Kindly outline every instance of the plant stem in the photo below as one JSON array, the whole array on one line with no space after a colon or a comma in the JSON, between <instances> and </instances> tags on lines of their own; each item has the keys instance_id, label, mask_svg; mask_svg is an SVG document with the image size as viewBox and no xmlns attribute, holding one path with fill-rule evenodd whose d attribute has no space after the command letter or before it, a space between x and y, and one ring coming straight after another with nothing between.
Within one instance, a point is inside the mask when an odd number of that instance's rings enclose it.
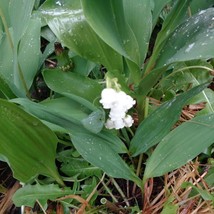
<instances>
[{"instance_id":1,"label":"plant stem","mask_svg":"<svg viewBox=\"0 0 214 214\"><path fill-rule=\"evenodd\" d=\"M124 201L128 207L130 206L129 202L126 197L125 195L117 183L114 178L111 178L111 180L113 183L115 187L122 197Z\"/></svg>"},{"instance_id":2,"label":"plant stem","mask_svg":"<svg viewBox=\"0 0 214 214\"><path fill-rule=\"evenodd\" d=\"M118 201L114 195L113 195L111 191L105 183L104 181L101 181L102 184L108 193L112 198L115 203L118 203Z\"/></svg>"},{"instance_id":3,"label":"plant stem","mask_svg":"<svg viewBox=\"0 0 214 214\"><path fill-rule=\"evenodd\" d=\"M192 12L190 6L188 8L188 16L191 17L192 16Z\"/></svg>"},{"instance_id":4,"label":"plant stem","mask_svg":"<svg viewBox=\"0 0 214 214\"><path fill-rule=\"evenodd\" d=\"M130 144L130 140L128 135L127 132L126 128L122 128L124 129L121 129L121 131L124 137L127 144L129 145Z\"/></svg>"},{"instance_id":5,"label":"plant stem","mask_svg":"<svg viewBox=\"0 0 214 214\"><path fill-rule=\"evenodd\" d=\"M39 201L40 200L36 200L37 204L38 203L44 214L47 214L45 210Z\"/></svg>"},{"instance_id":6,"label":"plant stem","mask_svg":"<svg viewBox=\"0 0 214 214\"><path fill-rule=\"evenodd\" d=\"M139 158L138 163L136 174L138 177L140 174L141 168L143 160L143 154L140 154ZM149 98L146 98L145 103L144 113L144 117L145 119L148 115L149 105ZM136 182L133 187L133 191L132 189L133 196L134 195L136 188Z\"/></svg>"}]
</instances>

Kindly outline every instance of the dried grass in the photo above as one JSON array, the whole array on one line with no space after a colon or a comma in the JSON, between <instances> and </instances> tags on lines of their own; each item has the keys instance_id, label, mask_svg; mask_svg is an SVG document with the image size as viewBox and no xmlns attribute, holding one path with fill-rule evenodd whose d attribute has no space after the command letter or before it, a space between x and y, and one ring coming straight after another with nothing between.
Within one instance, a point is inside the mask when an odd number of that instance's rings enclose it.
<instances>
[{"instance_id":1,"label":"dried grass","mask_svg":"<svg viewBox=\"0 0 214 214\"><path fill-rule=\"evenodd\" d=\"M179 214L214 214L214 207L212 201L207 201L202 198L199 194L192 197L189 197L193 187L182 188L182 184L185 182L189 182L198 188L205 190L210 193L214 193L214 188L207 185L204 178L207 173L206 169L201 175L199 172L199 162L195 160L194 164L193 162L189 163L182 167L164 176L164 186L160 192L156 194L154 199L153 191L155 192L154 186L154 182L153 178L149 179L149 180L145 186L143 214L159 214L163 209L164 205L168 202L178 207L177 212Z\"/></svg>"}]
</instances>

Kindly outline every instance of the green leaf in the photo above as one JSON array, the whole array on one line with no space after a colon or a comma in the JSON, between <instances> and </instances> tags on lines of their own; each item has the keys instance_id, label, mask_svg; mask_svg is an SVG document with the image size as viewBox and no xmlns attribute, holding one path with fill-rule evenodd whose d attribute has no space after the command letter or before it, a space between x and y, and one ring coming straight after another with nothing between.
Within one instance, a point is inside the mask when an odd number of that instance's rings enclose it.
<instances>
[{"instance_id":1,"label":"green leaf","mask_svg":"<svg viewBox=\"0 0 214 214\"><path fill-rule=\"evenodd\" d=\"M137 130L135 135L132 140L130 144L130 153L134 156L147 151L150 148L159 142L166 135L167 135L172 127L178 119L180 115L182 108L187 101L194 96L203 90L207 85L208 84L204 84L190 90L163 104L142 121Z\"/></svg>"},{"instance_id":2,"label":"green leaf","mask_svg":"<svg viewBox=\"0 0 214 214\"><path fill-rule=\"evenodd\" d=\"M164 21L160 34L162 38L160 39L165 40L175 29L175 28L179 26L183 21L186 17L187 11L188 8L190 3L192 0L186 0L182 1L177 1L174 5L170 12L167 16L167 17Z\"/></svg>"},{"instance_id":3,"label":"green leaf","mask_svg":"<svg viewBox=\"0 0 214 214\"><path fill-rule=\"evenodd\" d=\"M55 157L56 153L57 139L54 133L37 119L27 113L21 109L17 106L4 100L0 100L0 154L8 163L12 169L14 177L21 181L25 183L29 181L35 177L40 174L52 177L57 180L61 184L63 184L58 174L55 164Z\"/></svg>"},{"instance_id":4,"label":"green leaf","mask_svg":"<svg viewBox=\"0 0 214 214\"><path fill-rule=\"evenodd\" d=\"M103 127L105 120L105 112L103 110L99 109L97 110L92 112L88 117L83 119L82 122L83 126L88 130L94 133L99 133L103 128Z\"/></svg>"},{"instance_id":5,"label":"green leaf","mask_svg":"<svg viewBox=\"0 0 214 214\"><path fill-rule=\"evenodd\" d=\"M8 1L0 1L0 15L1 19L0 20L0 24L2 24L2 31L3 29L2 18L5 19L5 20L9 27L10 25L10 19L8 9L9 9L9 5Z\"/></svg>"},{"instance_id":6,"label":"green leaf","mask_svg":"<svg viewBox=\"0 0 214 214\"><path fill-rule=\"evenodd\" d=\"M209 187L213 187L214 185L214 169L213 165L212 165L205 177L204 179L206 183L207 183Z\"/></svg>"},{"instance_id":7,"label":"green leaf","mask_svg":"<svg viewBox=\"0 0 214 214\"><path fill-rule=\"evenodd\" d=\"M104 140L99 138L98 136L89 134L85 132L80 132L82 133L72 133L71 138L72 142L77 150L81 155L84 159L91 163L91 164L100 168L110 176L118 178L122 178L134 181L135 182L139 185L140 185L140 180L128 166L115 150L113 150L111 146Z\"/></svg>"},{"instance_id":8,"label":"green leaf","mask_svg":"<svg viewBox=\"0 0 214 214\"><path fill-rule=\"evenodd\" d=\"M52 90L59 93L65 93L65 92L73 94L81 97L92 102L100 96L102 88L101 85L94 80L90 79L89 78L79 74L70 72L63 72L59 69L45 69L43 72L43 76L48 87Z\"/></svg>"},{"instance_id":9,"label":"green leaf","mask_svg":"<svg viewBox=\"0 0 214 214\"><path fill-rule=\"evenodd\" d=\"M14 84L13 64L13 52L10 46L9 40L8 39L5 33L3 33L1 38L0 39L0 55L5 57L0 57L0 73L3 79L7 82L9 86L16 95L17 89L17 88Z\"/></svg>"},{"instance_id":10,"label":"green leaf","mask_svg":"<svg viewBox=\"0 0 214 214\"><path fill-rule=\"evenodd\" d=\"M167 203L166 205L165 203L163 210L162 209L161 214L177 214L178 209L178 205L176 204L171 203Z\"/></svg>"},{"instance_id":11,"label":"green leaf","mask_svg":"<svg viewBox=\"0 0 214 214\"><path fill-rule=\"evenodd\" d=\"M92 70L96 67L96 64L95 63L85 59L77 55L77 56L72 57L72 61L74 64L74 69L73 67L72 72L78 73L85 76L88 76Z\"/></svg>"},{"instance_id":12,"label":"green leaf","mask_svg":"<svg viewBox=\"0 0 214 214\"><path fill-rule=\"evenodd\" d=\"M7 83L3 77L2 78L0 73L0 92L2 92L6 98L10 99L15 98L15 95L14 94Z\"/></svg>"},{"instance_id":13,"label":"green leaf","mask_svg":"<svg viewBox=\"0 0 214 214\"><path fill-rule=\"evenodd\" d=\"M214 39L214 20L213 18L214 8L210 8L200 12L194 16L189 18L185 22L175 29L175 30L166 41L165 45L160 53L160 55L155 68L175 62L181 61L185 61L197 59L208 59L214 57L214 49L213 45Z\"/></svg>"},{"instance_id":14,"label":"green leaf","mask_svg":"<svg viewBox=\"0 0 214 214\"><path fill-rule=\"evenodd\" d=\"M192 14L198 13L199 11L204 10L208 8L213 6L213 0L205 0L203 1L199 0L196 0L192 1L190 5L191 13Z\"/></svg>"},{"instance_id":15,"label":"green leaf","mask_svg":"<svg viewBox=\"0 0 214 214\"><path fill-rule=\"evenodd\" d=\"M60 98L47 101L43 102L42 104L33 102L23 98L18 98L13 100L13 102L17 103L23 106L26 111L34 115L42 120L45 120L51 123L61 126L65 128L70 128L74 130L78 130L84 126L80 127L81 123L81 120L87 117L88 115L88 110L81 106L77 103L67 98Z\"/></svg>"},{"instance_id":16,"label":"green leaf","mask_svg":"<svg viewBox=\"0 0 214 214\"><path fill-rule=\"evenodd\" d=\"M88 198L91 192L93 192L95 190L98 183L97 179L94 177L93 177L89 180L88 178L88 182L85 183L82 187L83 192L81 196L83 197L81 198ZM97 197L99 196L99 192L97 191L95 191L92 197L89 202L90 205L94 206L96 202Z\"/></svg>"},{"instance_id":17,"label":"green leaf","mask_svg":"<svg viewBox=\"0 0 214 214\"><path fill-rule=\"evenodd\" d=\"M155 26L159 16L162 10L166 4L170 2L170 0L152 0L154 1L153 5L154 3L153 14L153 27Z\"/></svg>"},{"instance_id":18,"label":"green leaf","mask_svg":"<svg viewBox=\"0 0 214 214\"><path fill-rule=\"evenodd\" d=\"M122 57L101 39L93 30L86 21L83 12L80 0L69 1L71 0L60 0L56 2L54 1L48 0L41 6L41 12L46 20L49 26L54 33L62 44L81 56L94 62L104 65L107 69L111 70L115 69L119 71L123 70L123 64Z\"/></svg>"},{"instance_id":19,"label":"green leaf","mask_svg":"<svg viewBox=\"0 0 214 214\"><path fill-rule=\"evenodd\" d=\"M70 195L74 193L74 191L69 188L65 187L62 189L63 188L59 188L59 186L54 184L44 185L37 184L35 185L29 185L29 184L25 186L16 191L12 199L15 205L18 207L25 205L25 206L34 207L34 206L37 201L38 200L42 205L46 204L48 200L52 200L53 201L57 199L58 198L63 197L67 195Z\"/></svg>"},{"instance_id":20,"label":"green leaf","mask_svg":"<svg viewBox=\"0 0 214 214\"><path fill-rule=\"evenodd\" d=\"M162 139L162 140L158 145L147 162L144 176L144 180L148 179L147 178L160 176L164 174L180 167L197 156L213 143L214 135L213 128L214 130L214 114L199 116L191 120L186 122L179 126Z\"/></svg>"},{"instance_id":21,"label":"green leaf","mask_svg":"<svg viewBox=\"0 0 214 214\"><path fill-rule=\"evenodd\" d=\"M140 68L143 63L146 56L147 51L152 27L152 22L151 5L150 1L128 1L124 0L114 1L110 0L106 1L100 1L96 0L92 1L82 0L82 2L84 13L88 22L95 32L109 45L119 53L125 57L129 68L130 74L130 78L134 83L138 83L140 79Z\"/></svg>"},{"instance_id":22,"label":"green leaf","mask_svg":"<svg viewBox=\"0 0 214 214\"><path fill-rule=\"evenodd\" d=\"M87 161L82 158L76 158L72 156L72 151L70 150L65 150L67 151L60 152L57 159L62 162L62 164L60 170L67 175L71 177L77 177L78 179L82 179L86 178L90 176L100 176L101 172L101 170L97 167L93 166L87 162Z\"/></svg>"},{"instance_id":23,"label":"green leaf","mask_svg":"<svg viewBox=\"0 0 214 214\"><path fill-rule=\"evenodd\" d=\"M7 22L4 24L5 32L1 39L2 39L0 43L1 54L5 56L0 62L0 72L7 81L10 87L17 96L26 96L27 91L31 86L39 65L40 51L40 32L41 24L39 19L35 18L31 18L31 14L34 4L34 0L28 0L30 1L23 0L19 1L11 0L7 2L8 6L8 10L4 9L5 14L4 15L9 17L10 21L6 18Z\"/></svg>"},{"instance_id":24,"label":"green leaf","mask_svg":"<svg viewBox=\"0 0 214 214\"><path fill-rule=\"evenodd\" d=\"M144 61L146 56L150 38L152 29L152 5L151 0L131 0L133 1L127 0L123 0L124 12L125 19L132 30L136 38L139 47L140 57L140 62L142 65Z\"/></svg>"},{"instance_id":25,"label":"green leaf","mask_svg":"<svg viewBox=\"0 0 214 214\"><path fill-rule=\"evenodd\" d=\"M30 88L37 72L39 68L40 59L41 55L40 48L41 41L40 40L40 35L41 23L40 19L31 19L29 22L26 33L23 36L19 44L18 55L18 60L20 64L20 66L24 75L24 78L28 89ZM19 88L23 88L23 86L21 86L21 82L20 80Z\"/></svg>"},{"instance_id":26,"label":"green leaf","mask_svg":"<svg viewBox=\"0 0 214 214\"><path fill-rule=\"evenodd\" d=\"M185 188L191 187L199 193L204 200L212 200L214 203L214 195L211 194L207 191L209 190L204 190L193 185L192 183L188 182L184 182L183 184L182 182L182 187Z\"/></svg>"},{"instance_id":27,"label":"green leaf","mask_svg":"<svg viewBox=\"0 0 214 214\"><path fill-rule=\"evenodd\" d=\"M27 29L28 25L30 21L31 14L34 4L35 0L24 0L18 1L14 0L10 0L9 2L8 0L9 8L9 13L11 24L12 29L13 27L13 40L15 48L17 47L19 41L22 37Z\"/></svg>"},{"instance_id":28,"label":"green leaf","mask_svg":"<svg viewBox=\"0 0 214 214\"><path fill-rule=\"evenodd\" d=\"M138 44L134 34L130 27L126 21L123 6L123 0L115 1L109 0L105 1L95 0L92 1L82 0L83 10L86 17L87 21L93 29L105 42L119 53L134 62L138 65L140 65L139 50Z\"/></svg>"},{"instance_id":29,"label":"green leaf","mask_svg":"<svg viewBox=\"0 0 214 214\"><path fill-rule=\"evenodd\" d=\"M137 89L137 93L142 96L146 96L150 91L152 88L157 82L160 78L162 74L166 71L166 66L156 69L154 69L147 75L143 78L139 84L138 88Z\"/></svg>"},{"instance_id":30,"label":"green leaf","mask_svg":"<svg viewBox=\"0 0 214 214\"><path fill-rule=\"evenodd\" d=\"M61 110L55 106L53 104L51 109L50 106L42 106L41 104L30 102L25 99L15 99L14 101L19 103L23 105L26 110L40 118L47 121L63 127L69 132L71 136L72 142L77 150L83 157L86 160L93 165L100 168L104 171L111 176L133 180L135 182L140 186L140 181L138 177L134 173L126 164L119 155L118 153L126 153L127 149L123 143L117 136L112 134L108 131L102 131L98 134L91 133L74 121L69 120L75 117L68 117L68 113L69 109L65 114L63 109ZM56 107L54 111L54 107ZM66 107L63 108L66 109Z\"/></svg>"},{"instance_id":31,"label":"green leaf","mask_svg":"<svg viewBox=\"0 0 214 214\"><path fill-rule=\"evenodd\" d=\"M17 103L23 106L26 111L32 114L41 119L62 127L66 129L71 134L79 132L80 136L82 131L86 132L93 137L94 135L93 133L89 133L82 125L81 120L87 117L90 113L86 108L73 101L75 100L69 100L66 98L61 98L49 101L42 104L32 102L26 99L21 98L17 99L14 99L13 102ZM126 153L127 149L124 144L120 139L120 138L113 134L108 130L103 130L94 136L100 140L104 140L104 142L116 152L119 153Z\"/></svg>"}]
</instances>

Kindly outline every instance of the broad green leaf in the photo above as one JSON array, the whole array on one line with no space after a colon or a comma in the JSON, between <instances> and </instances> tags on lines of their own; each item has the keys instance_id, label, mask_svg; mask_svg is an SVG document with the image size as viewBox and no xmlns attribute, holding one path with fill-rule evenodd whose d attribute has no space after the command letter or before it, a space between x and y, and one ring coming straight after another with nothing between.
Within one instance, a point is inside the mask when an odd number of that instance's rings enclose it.
<instances>
[{"instance_id":1,"label":"broad green leaf","mask_svg":"<svg viewBox=\"0 0 214 214\"><path fill-rule=\"evenodd\" d=\"M54 133L37 119L24 111L14 104L10 103L5 100L0 100L0 154L8 163L13 171L13 176L24 183L29 181L35 177L40 174L49 176L54 178L58 182L63 185L63 183L59 177L55 164L55 157L56 153L57 139Z\"/></svg>"},{"instance_id":2,"label":"broad green leaf","mask_svg":"<svg viewBox=\"0 0 214 214\"><path fill-rule=\"evenodd\" d=\"M74 191L67 187L61 188L57 185L53 184L43 185L38 184L34 185L31 185L29 184L25 186L16 191L12 199L15 205L18 207L25 205L25 206L34 207L34 206L37 201L38 200L42 205L46 204L48 200L52 200L53 201L57 199L57 198L64 197L64 196L74 194Z\"/></svg>"},{"instance_id":3,"label":"broad green leaf","mask_svg":"<svg viewBox=\"0 0 214 214\"><path fill-rule=\"evenodd\" d=\"M165 20L164 21L161 30L158 34L155 42L152 55L149 60L148 64L146 64L146 67L144 73L144 77L150 73L154 68L156 69L160 67L156 65L156 62L158 58L162 53L162 50L165 44L168 44L168 39L172 33L179 25L185 18L189 4L192 1L190 0L185 0L183 1L176 1L176 2Z\"/></svg>"},{"instance_id":4,"label":"broad green leaf","mask_svg":"<svg viewBox=\"0 0 214 214\"><path fill-rule=\"evenodd\" d=\"M140 62L142 65L144 61L146 56L150 38L152 29L152 5L151 0L131 0L133 1L127 0L123 0L124 11L124 15L126 20L133 32L135 36L138 43L140 55Z\"/></svg>"},{"instance_id":5,"label":"broad green leaf","mask_svg":"<svg viewBox=\"0 0 214 214\"><path fill-rule=\"evenodd\" d=\"M41 104L42 103L35 103L26 99L22 98L18 98L13 100L13 102L17 103L23 106L26 111L34 115L42 120L45 120L54 124L61 126L65 128L69 127L75 130L80 128L81 122L82 119L87 118L90 111L85 108L77 103L69 99L65 98L59 98L46 101Z\"/></svg>"},{"instance_id":6,"label":"broad green leaf","mask_svg":"<svg viewBox=\"0 0 214 214\"><path fill-rule=\"evenodd\" d=\"M99 109L95 111L94 111L86 118L85 118L81 121L84 127L88 130L94 133L99 133L103 128L103 127L105 120L105 114L103 110Z\"/></svg>"},{"instance_id":7,"label":"broad green leaf","mask_svg":"<svg viewBox=\"0 0 214 214\"><path fill-rule=\"evenodd\" d=\"M26 111L32 114L41 119L54 124L62 127L72 134L75 133L79 133L80 135L83 130L93 137L94 135L99 139L104 142L117 153L126 153L127 150L123 142L117 136L112 134L109 130L103 130L99 133L95 135L95 134L91 133L85 129L81 122L81 120L87 117L90 113L84 106L79 105L72 100L67 100L63 101L65 98L53 100L46 102L42 104L36 103L23 98L15 99L12 101L23 106Z\"/></svg>"},{"instance_id":8,"label":"broad green leaf","mask_svg":"<svg viewBox=\"0 0 214 214\"><path fill-rule=\"evenodd\" d=\"M77 55L73 57L72 56L72 61L74 64L74 69L73 67L72 72L78 73L85 76L88 76L92 70L96 67L96 64L95 63L85 59Z\"/></svg>"},{"instance_id":9,"label":"broad green leaf","mask_svg":"<svg viewBox=\"0 0 214 214\"><path fill-rule=\"evenodd\" d=\"M0 23L3 24L2 22L2 18L5 19L6 22L9 28L10 25L10 21L9 12L8 8L9 10L9 5L8 1L0 1ZM2 29L3 31L3 28Z\"/></svg>"},{"instance_id":10,"label":"broad green leaf","mask_svg":"<svg viewBox=\"0 0 214 214\"><path fill-rule=\"evenodd\" d=\"M153 112L145 119L142 121L137 130L135 135L132 140L130 144L130 153L134 156L147 151L150 148L162 140L163 137L169 133L171 128L175 124L179 117L181 112L182 108L189 99L196 95L204 89L207 85L208 84L205 84L195 87L190 90L163 104Z\"/></svg>"},{"instance_id":11,"label":"broad green leaf","mask_svg":"<svg viewBox=\"0 0 214 214\"><path fill-rule=\"evenodd\" d=\"M80 179L82 179L86 178L90 176L98 176L98 178L101 174L101 170L97 167L93 166L87 162L87 161L82 158L76 158L72 156L72 154L71 150L65 150L67 151L60 152L57 159L61 162L62 162L62 164L60 168L60 170L68 176Z\"/></svg>"},{"instance_id":12,"label":"broad green leaf","mask_svg":"<svg viewBox=\"0 0 214 214\"><path fill-rule=\"evenodd\" d=\"M45 69L43 72L43 76L48 87L54 91L60 93L71 93L86 99L92 102L100 96L102 88L101 85L94 80L90 79L89 78L79 74L70 72L64 72L59 69Z\"/></svg>"},{"instance_id":13,"label":"broad green leaf","mask_svg":"<svg viewBox=\"0 0 214 214\"><path fill-rule=\"evenodd\" d=\"M40 58L41 57L40 46L41 40L40 42L40 37L41 21L38 19L30 19L29 24L25 33L21 39L19 46L18 53L18 60L20 64L20 66L24 75L24 78L28 89L30 88L37 72L39 68ZM22 86L18 87L21 88L21 87Z\"/></svg>"},{"instance_id":14,"label":"broad green leaf","mask_svg":"<svg viewBox=\"0 0 214 214\"><path fill-rule=\"evenodd\" d=\"M93 30L86 21L83 12L80 0L69 1L71 0L60 0L56 2L54 1L48 0L41 6L41 12L46 20L49 26L54 33L63 45L67 47L76 53L85 58L97 63L102 64L109 70L115 69L119 71L123 70L123 64L122 57L101 39Z\"/></svg>"},{"instance_id":15,"label":"broad green leaf","mask_svg":"<svg viewBox=\"0 0 214 214\"><path fill-rule=\"evenodd\" d=\"M112 0L91 0L90 2L86 0L81 0L83 7L83 12L86 17L87 21L93 29L105 42L119 53L134 62L138 65L140 65L139 47L135 36L133 32L130 27L126 21L124 11L123 5L123 1L121 0L116 1Z\"/></svg>"},{"instance_id":16,"label":"broad green leaf","mask_svg":"<svg viewBox=\"0 0 214 214\"><path fill-rule=\"evenodd\" d=\"M15 88L13 77L14 79L13 70L13 52L10 46L9 40L8 39L5 33L3 33L1 38L0 39L0 55L5 57L0 57L0 73L2 77L3 78L4 78L7 83L8 83L9 87L14 89ZM16 90L13 90L14 94Z\"/></svg>"},{"instance_id":17,"label":"broad green leaf","mask_svg":"<svg viewBox=\"0 0 214 214\"><path fill-rule=\"evenodd\" d=\"M34 5L35 0L18 0L20 1L14 0L10 0L9 2L8 0L9 8L9 13L11 24L12 29L13 27L13 40L15 48L17 48L19 40L21 39L27 29L28 26L30 22L31 13Z\"/></svg>"},{"instance_id":18,"label":"broad green leaf","mask_svg":"<svg viewBox=\"0 0 214 214\"><path fill-rule=\"evenodd\" d=\"M109 145L105 140L101 140L98 136L89 134L85 132L80 132L82 133L75 133L71 134L71 138L72 142L77 150L81 155L84 159L91 163L91 164L100 168L110 176L118 178L122 178L134 181L135 182L139 185L140 185L140 180L128 166L124 161Z\"/></svg>"},{"instance_id":19,"label":"broad green leaf","mask_svg":"<svg viewBox=\"0 0 214 214\"><path fill-rule=\"evenodd\" d=\"M182 61L187 61L197 59L208 59L214 57L214 48L213 44L214 40L214 8L210 8L200 12L194 16L189 18L185 22L175 29L175 30L166 41L165 45L160 53L160 55L156 65L156 68L161 66L175 62Z\"/></svg>"},{"instance_id":20,"label":"broad green leaf","mask_svg":"<svg viewBox=\"0 0 214 214\"><path fill-rule=\"evenodd\" d=\"M106 1L99 1L95 0L91 1L82 0L83 7L86 18L90 25L93 29L105 42L122 55L126 57L126 61L129 69L130 75L130 82L138 83L140 79L140 68L144 60L146 55L150 37L152 25L151 20L151 12L150 1L136 1L132 2L123 0L115 1L110 0ZM105 28L102 28L104 24Z\"/></svg>"},{"instance_id":21,"label":"broad green leaf","mask_svg":"<svg viewBox=\"0 0 214 214\"><path fill-rule=\"evenodd\" d=\"M102 131L98 134L91 133L82 127L72 121L70 121L66 114L63 113L59 108L58 111L48 108L37 103L30 102L25 99L17 99L13 100L23 105L26 110L40 118L47 121L61 126L65 128L69 132L71 136L72 142L77 150L83 157L83 158L89 162L93 165L102 169L111 176L128 179L135 181L140 186L140 180L126 164L118 154L118 153L122 153L127 152L126 147L118 137L113 135L108 131Z\"/></svg>"},{"instance_id":22,"label":"broad green leaf","mask_svg":"<svg viewBox=\"0 0 214 214\"><path fill-rule=\"evenodd\" d=\"M213 6L213 0L205 0L203 1L199 0L195 0L191 2L190 6L191 14L193 14L197 13L202 10L204 10L208 8Z\"/></svg>"},{"instance_id":23,"label":"broad green leaf","mask_svg":"<svg viewBox=\"0 0 214 214\"><path fill-rule=\"evenodd\" d=\"M147 162L144 177L144 182L147 178L160 176L164 174L180 167L188 162L194 158L202 152L208 147L213 144L214 136L214 114L209 114L207 115L199 116L193 119L182 124L172 131L166 136L162 140L158 145Z\"/></svg>"},{"instance_id":24,"label":"broad green leaf","mask_svg":"<svg viewBox=\"0 0 214 214\"><path fill-rule=\"evenodd\" d=\"M160 31L161 36L166 37L161 39L165 40L172 32L173 32L175 28L179 26L179 24L183 22L183 21L186 17L187 11L188 8L190 3L192 0L184 0L182 1L177 1L173 7L170 12L167 16L167 17L164 21L161 32Z\"/></svg>"},{"instance_id":25,"label":"broad green leaf","mask_svg":"<svg viewBox=\"0 0 214 214\"><path fill-rule=\"evenodd\" d=\"M8 7L8 11L4 10L4 11L11 21L7 20L7 23L4 23L5 31L1 39L0 45L3 58L0 63L0 71L3 76L9 83L10 87L17 96L26 96L27 90L30 88L36 73L38 69L40 53L40 20L36 18L31 20L31 14L34 4L34 0L28 0L30 1L23 0L19 1L11 0L7 1Z\"/></svg>"}]
</instances>

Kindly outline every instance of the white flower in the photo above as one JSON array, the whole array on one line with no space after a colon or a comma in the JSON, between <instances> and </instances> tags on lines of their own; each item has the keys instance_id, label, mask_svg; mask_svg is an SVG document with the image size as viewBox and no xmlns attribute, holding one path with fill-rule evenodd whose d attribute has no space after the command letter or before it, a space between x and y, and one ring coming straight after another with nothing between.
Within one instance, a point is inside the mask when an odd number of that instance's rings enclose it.
<instances>
[{"instance_id":1,"label":"white flower","mask_svg":"<svg viewBox=\"0 0 214 214\"><path fill-rule=\"evenodd\" d=\"M119 119L115 121L114 122L115 129L120 129L124 127L125 125L123 119Z\"/></svg>"},{"instance_id":2,"label":"white flower","mask_svg":"<svg viewBox=\"0 0 214 214\"><path fill-rule=\"evenodd\" d=\"M126 113L126 109L125 111L124 108L122 106L118 105L112 108L111 109L109 115L109 117L112 118L110 119L114 121L125 117Z\"/></svg>"},{"instance_id":3,"label":"white flower","mask_svg":"<svg viewBox=\"0 0 214 214\"><path fill-rule=\"evenodd\" d=\"M130 115L126 115L124 119L123 117L123 120L126 128L127 127L131 127L134 121L132 117Z\"/></svg>"},{"instance_id":4,"label":"white flower","mask_svg":"<svg viewBox=\"0 0 214 214\"><path fill-rule=\"evenodd\" d=\"M124 127L125 125L124 120L123 119L119 119L114 121L110 119L108 119L105 125L106 127L106 128L111 129L115 128L113 129L120 129Z\"/></svg>"},{"instance_id":5,"label":"white flower","mask_svg":"<svg viewBox=\"0 0 214 214\"><path fill-rule=\"evenodd\" d=\"M131 116L126 114L129 109L133 107L134 106L136 102L133 98L122 91L117 92L115 89L109 88L107 88L102 91L100 103L102 104L104 109L110 109L109 118L106 122L105 126L107 127L105 128L111 129L115 128L116 129L120 129L124 127L131 127L134 121L133 120Z\"/></svg>"},{"instance_id":6,"label":"white flower","mask_svg":"<svg viewBox=\"0 0 214 214\"><path fill-rule=\"evenodd\" d=\"M112 119L107 119L106 123L105 124L105 125L107 129L111 129L115 128L114 121L110 120Z\"/></svg>"},{"instance_id":7,"label":"white flower","mask_svg":"<svg viewBox=\"0 0 214 214\"><path fill-rule=\"evenodd\" d=\"M110 88L107 88L103 90L101 94L101 98L100 102L103 106L104 109L110 109L115 101L116 101L117 97L117 93L114 89Z\"/></svg>"},{"instance_id":8,"label":"white flower","mask_svg":"<svg viewBox=\"0 0 214 214\"><path fill-rule=\"evenodd\" d=\"M118 91L117 98L117 103L119 103L119 105L124 107L124 109L128 110L133 107L134 104L136 103L134 99L130 96L125 93L126 92L121 91L119 93Z\"/></svg>"}]
</instances>

